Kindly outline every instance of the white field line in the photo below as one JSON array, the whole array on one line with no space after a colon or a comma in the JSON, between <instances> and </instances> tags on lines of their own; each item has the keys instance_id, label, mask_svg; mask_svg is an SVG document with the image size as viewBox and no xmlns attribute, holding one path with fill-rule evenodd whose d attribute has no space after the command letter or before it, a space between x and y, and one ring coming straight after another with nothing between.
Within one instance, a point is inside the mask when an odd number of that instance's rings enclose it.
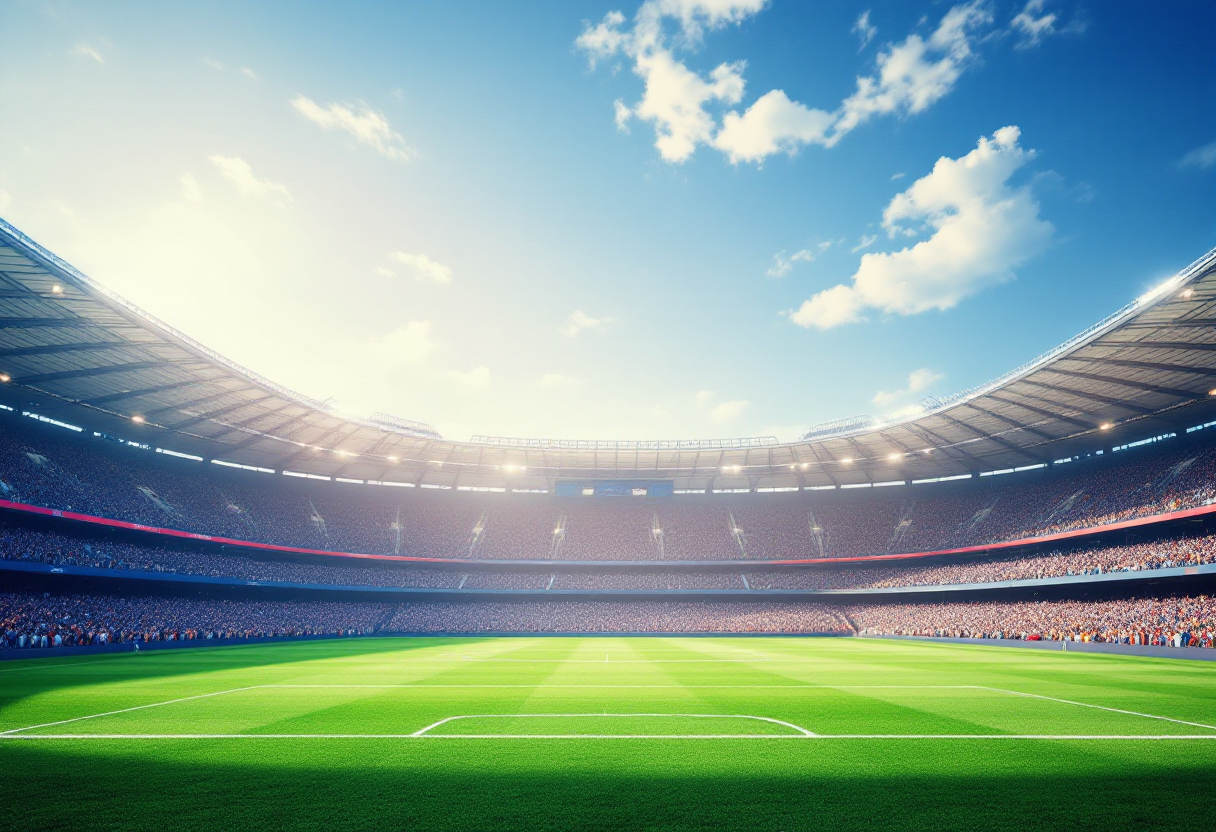
<instances>
[{"instance_id":1,"label":"white field line","mask_svg":"<svg viewBox=\"0 0 1216 832\"><path fill-rule=\"evenodd\" d=\"M617 664L656 664L679 663L747 663L757 661L770 661L766 658L754 659L742 659L709 658L705 659L656 659L618 660ZM526 659L502 657L489 657L483 658L466 656L462 656L462 660L473 662L496 662L561 664L602 663L597 660L587 659Z\"/></svg>"},{"instance_id":2,"label":"white field line","mask_svg":"<svg viewBox=\"0 0 1216 832\"><path fill-rule=\"evenodd\" d=\"M1216 734L1194 735L1175 734L1167 735L1101 735L1029 734L740 734L713 735L709 734L685 735L651 734L628 735L558 734L545 735L529 734L236 734L6 734L0 735L0 741L69 740L197 740L220 739L248 740L283 739L354 739L361 740L384 739L419 740L541 740L545 739L594 740L906 740L1034 740L1057 741L1127 741L1216 740Z\"/></svg>"},{"instance_id":3,"label":"white field line","mask_svg":"<svg viewBox=\"0 0 1216 832\"><path fill-rule=\"evenodd\" d=\"M1129 715L1165 721L1173 723L1203 728L1216 731L1216 726L1145 713L1109 707L1042 695L983 686L976 686L980 689L995 691L1005 694L1033 698Z\"/></svg>"},{"instance_id":4,"label":"white field line","mask_svg":"<svg viewBox=\"0 0 1216 832\"><path fill-rule=\"evenodd\" d=\"M566 689L794 689L799 690L820 689L979 689L979 686L969 685L837 685L815 684L748 685L742 684L704 685L614 684L547 684L467 683L333 684L309 683L278 683L258 686L272 688L378 688L393 689L397 688L416 689L434 688L438 689L489 688Z\"/></svg>"},{"instance_id":5,"label":"white field line","mask_svg":"<svg viewBox=\"0 0 1216 832\"><path fill-rule=\"evenodd\" d=\"M265 685L254 685L244 687L184 697L166 701L141 705L112 711L89 715L7 730L0 733L0 737L4 737L14 735L20 732L49 727L140 710L210 697L266 687Z\"/></svg>"},{"instance_id":6,"label":"white field line","mask_svg":"<svg viewBox=\"0 0 1216 832\"><path fill-rule=\"evenodd\" d=\"M452 716L438 721L416 732L412 736L421 737L443 724L465 719L513 719L566 718L668 718L731 719L749 719L778 725L792 729L804 736L816 736L813 732L794 724L768 717L738 714L647 713L583 713L581 714L485 714ZM725 735L729 736L756 736L754 735Z\"/></svg>"}]
</instances>

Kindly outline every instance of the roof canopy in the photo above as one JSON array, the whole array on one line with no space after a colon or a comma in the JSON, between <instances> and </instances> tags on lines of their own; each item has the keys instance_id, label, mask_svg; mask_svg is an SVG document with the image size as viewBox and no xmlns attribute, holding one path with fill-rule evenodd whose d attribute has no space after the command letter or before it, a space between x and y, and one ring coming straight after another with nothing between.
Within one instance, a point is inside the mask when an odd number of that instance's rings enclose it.
<instances>
[{"instance_id":1,"label":"roof canopy","mask_svg":"<svg viewBox=\"0 0 1216 832\"><path fill-rule=\"evenodd\" d=\"M677 488L710 489L831 486L926 479L1034 465L1216 419L1216 279L1216 251L1210 252L1167 283L1047 354L987 385L936 402L914 419L887 424L864 419L843 420L796 442L463 442L444 440L425 424L384 416L358 420L281 387L210 350L131 305L0 220L0 373L11 379L0 387L0 402L88 428L180 452L246 465L354 479L452 486L546 488L557 478L673 479Z\"/></svg>"}]
</instances>

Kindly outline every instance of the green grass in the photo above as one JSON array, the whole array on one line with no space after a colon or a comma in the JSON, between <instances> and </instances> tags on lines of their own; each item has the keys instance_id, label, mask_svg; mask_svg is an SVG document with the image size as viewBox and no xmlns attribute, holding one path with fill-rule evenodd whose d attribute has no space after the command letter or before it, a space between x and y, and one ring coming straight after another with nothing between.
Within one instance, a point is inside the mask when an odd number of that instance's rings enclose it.
<instances>
[{"instance_id":1,"label":"green grass","mask_svg":"<svg viewBox=\"0 0 1216 832\"><path fill-rule=\"evenodd\" d=\"M1211 829L1216 818L1216 739L1183 739L1179 736L1215 737L1216 669L1214 663L916 642L761 638L603 638L371 639L32 660L0 663L0 792L0 829L530 829L984 829Z\"/></svg>"}]
</instances>

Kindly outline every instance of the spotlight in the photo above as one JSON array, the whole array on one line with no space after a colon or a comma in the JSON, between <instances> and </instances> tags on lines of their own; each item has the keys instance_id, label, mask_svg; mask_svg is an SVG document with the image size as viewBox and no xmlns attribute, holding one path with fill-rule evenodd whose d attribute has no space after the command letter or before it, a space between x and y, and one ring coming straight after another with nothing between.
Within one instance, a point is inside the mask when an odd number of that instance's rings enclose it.
<instances>
[{"instance_id":1,"label":"spotlight","mask_svg":"<svg viewBox=\"0 0 1216 832\"><path fill-rule=\"evenodd\" d=\"M135 415L130 418L133 422L141 424L145 421L144 417L141 415Z\"/></svg>"},{"instance_id":2,"label":"spotlight","mask_svg":"<svg viewBox=\"0 0 1216 832\"><path fill-rule=\"evenodd\" d=\"M62 294L63 290L61 286L57 284L52 286L51 291L54 294Z\"/></svg>"},{"instance_id":3,"label":"spotlight","mask_svg":"<svg viewBox=\"0 0 1216 832\"><path fill-rule=\"evenodd\" d=\"M1105 431L1110 429L1114 426L1110 423L1102 423L1099 427L1100 430Z\"/></svg>"},{"instance_id":4,"label":"spotlight","mask_svg":"<svg viewBox=\"0 0 1216 832\"><path fill-rule=\"evenodd\" d=\"M0 373L0 383L6 383L11 381L11 376L6 373Z\"/></svg>"},{"instance_id":5,"label":"spotlight","mask_svg":"<svg viewBox=\"0 0 1216 832\"><path fill-rule=\"evenodd\" d=\"M853 458L843 458L841 461L842 464L847 465L851 464L853 462Z\"/></svg>"}]
</instances>

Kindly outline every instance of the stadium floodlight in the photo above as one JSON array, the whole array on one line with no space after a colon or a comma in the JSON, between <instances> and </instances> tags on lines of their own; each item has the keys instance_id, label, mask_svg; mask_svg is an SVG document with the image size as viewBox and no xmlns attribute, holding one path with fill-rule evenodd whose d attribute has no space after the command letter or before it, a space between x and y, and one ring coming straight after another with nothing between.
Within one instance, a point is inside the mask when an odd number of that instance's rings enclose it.
<instances>
[{"instance_id":1,"label":"stadium floodlight","mask_svg":"<svg viewBox=\"0 0 1216 832\"><path fill-rule=\"evenodd\" d=\"M54 284L51 289L53 294L62 294L64 289L58 284Z\"/></svg>"},{"instance_id":2,"label":"stadium floodlight","mask_svg":"<svg viewBox=\"0 0 1216 832\"><path fill-rule=\"evenodd\" d=\"M11 381L11 376L6 373L0 373L0 383L6 383Z\"/></svg>"},{"instance_id":3,"label":"stadium floodlight","mask_svg":"<svg viewBox=\"0 0 1216 832\"><path fill-rule=\"evenodd\" d=\"M6 375L0 374L0 380L4 381L8 381L8 376ZM1214 389L1209 391L1209 396L1216 397L1216 389Z\"/></svg>"},{"instance_id":4,"label":"stadium floodlight","mask_svg":"<svg viewBox=\"0 0 1216 832\"><path fill-rule=\"evenodd\" d=\"M1114 426L1110 423L1102 423L1099 427L1101 431L1105 431L1110 429Z\"/></svg>"},{"instance_id":5,"label":"stadium floodlight","mask_svg":"<svg viewBox=\"0 0 1216 832\"><path fill-rule=\"evenodd\" d=\"M903 454L897 453L892 453L887 457L891 461L897 461L903 458Z\"/></svg>"},{"instance_id":6,"label":"stadium floodlight","mask_svg":"<svg viewBox=\"0 0 1216 832\"><path fill-rule=\"evenodd\" d=\"M1194 293L1194 289L1191 287L1189 287L1179 294L1183 299L1188 299L1192 297Z\"/></svg>"},{"instance_id":7,"label":"stadium floodlight","mask_svg":"<svg viewBox=\"0 0 1216 832\"><path fill-rule=\"evenodd\" d=\"M923 450L923 453L927 455L932 453L932 448L927 448Z\"/></svg>"},{"instance_id":8,"label":"stadium floodlight","mask_svg":"<svg viewBox=\"0 0 1216 832\"><path fill-rule=\"evenodd\" d=\"M133 415L130 419L134 422L140 424L144 423L145 419L142 415Z\"/></svg>"},{"instance_id":9,"label":"stadium floodlight","mask_svg":"<svg viewBox=\"0 0 1216 832\"><path fill-rule=\"evenodd\" d=\"M841 459L842 464L847 465L851 464L854 460L850 457L846 457L846 458Z\"/></svg>"},{"instance_id":10,"label":"stadium floodlight","mask_svg":"<svg viewBox=\"0 0 1216 832\"><path fill-rule=\"evenodd\" d=\"M390 461L394 463L398 462L398 457L394 456L390 456L388 457L389 461Z\"/></svg>"}]
</instances>

